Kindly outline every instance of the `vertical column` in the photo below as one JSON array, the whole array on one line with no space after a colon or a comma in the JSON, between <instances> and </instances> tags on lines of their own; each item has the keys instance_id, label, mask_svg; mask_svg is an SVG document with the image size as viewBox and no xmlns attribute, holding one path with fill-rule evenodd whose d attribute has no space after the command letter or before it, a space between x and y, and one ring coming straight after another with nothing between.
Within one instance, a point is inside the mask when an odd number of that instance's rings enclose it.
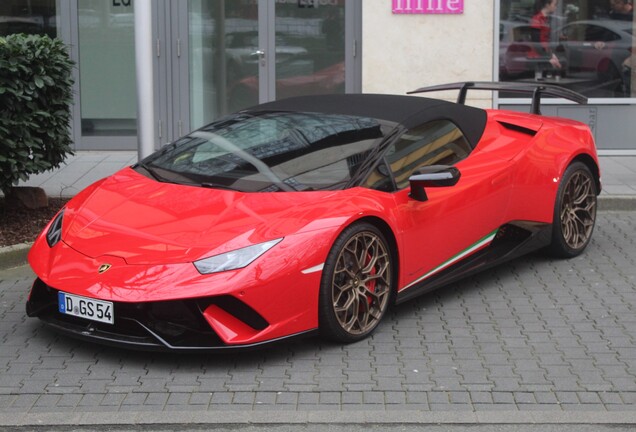
<instances>
[{"instance_id":1,"label":"vertical column","mask_svg":"<svg viewBox=\"0 0 636 432\"><path fill-rule=\"evenodd\" d=\"M134 13L136 74L137 94L138 150L138 157L141 159L151 154L154 150L155 139L154 124L153 66L152 16L152 9L151 0L136 0Z\"/></svg>"}]
</instances>

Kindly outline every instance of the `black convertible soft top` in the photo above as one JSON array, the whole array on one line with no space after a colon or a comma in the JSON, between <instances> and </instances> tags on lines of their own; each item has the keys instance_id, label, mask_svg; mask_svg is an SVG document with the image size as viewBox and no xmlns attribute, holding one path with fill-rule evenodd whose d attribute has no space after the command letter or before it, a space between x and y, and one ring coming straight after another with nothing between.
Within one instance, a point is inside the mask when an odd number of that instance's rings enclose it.
<instances>
[{"instance_id":1,"label":"black convertible soft top","mask_svg":"<svg viewBox=\"0 0 636 432\"><path fill-rule=\"evenodd\" d=\"M368 117L396 123L406 128L410 128L434 120L447 119L453 121L462 131L474 149L484 131L487 119L487 113L482 109L436 99L422 97L380 94L337 94L335 95L320 95L293 97L263 104L244 110L244 112L280 111L295 112L311 112Z\"/></svg>"}]
</instances>

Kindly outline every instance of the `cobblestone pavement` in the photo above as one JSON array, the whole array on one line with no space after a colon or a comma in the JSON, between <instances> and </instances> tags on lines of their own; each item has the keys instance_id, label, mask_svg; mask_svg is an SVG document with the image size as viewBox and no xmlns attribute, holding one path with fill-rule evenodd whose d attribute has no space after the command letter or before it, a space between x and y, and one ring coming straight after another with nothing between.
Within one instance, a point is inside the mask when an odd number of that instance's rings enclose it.
<instances>
[{"instance_id":1,"label":"cobblestone pavement","mask_svg":"<svg viewBox=\"0 0 636 432\"><path fill-rule=\"evenodd\" d=\"M25 315L24 306L32 275L26 267L0 272L0 415L99 412L105 413L143 412L214 411L228 417L234 412L283 411L379 411L389 414L395 411L442 412L501 410L510 412L541 411L636 411L636 212L600 212L592 243L583 256L570 260L553 260L536 253L392 309L373 337L356 344L340 346L312 338L254 352L217 355L181 355L140 353L103 347L60 336Z\"/></svg>"},{"instance_id":2,"label":"cobblestone pavement","mask_svg":"<svg viewBox=\"0 0 636 432\"><path fill-rule=\"evenodd\" d=\"M223 426L213 427L214 432L351 432L383 432L388 431L411 432L423 432L422 425L392 425L314 424L302 425L298 424L284 425L268 425ZM561 424L555 425L542 424L538 425L427 425L425 431L430 432L607 432L633 432L634 428L630 425L565 425ZM171 425L167 426L155 425L148 427L140 425L134 427L126 426L72 427L74 426L47 427L45 432L143 432L147 431L156 432L191 432L210 431L210 425ZM9 428L5 429L0 427L0 431L15 432L42 432L42 427Z\"/></svg>"}]
</instances>

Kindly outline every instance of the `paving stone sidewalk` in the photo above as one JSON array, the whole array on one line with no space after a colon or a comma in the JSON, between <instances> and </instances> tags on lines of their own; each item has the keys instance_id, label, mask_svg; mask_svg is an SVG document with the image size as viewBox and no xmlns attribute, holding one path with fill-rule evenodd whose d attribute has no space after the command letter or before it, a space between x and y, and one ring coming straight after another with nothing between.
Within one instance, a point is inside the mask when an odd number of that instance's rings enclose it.
<instances>
[{"instance_id":1,"label":"paving stone sidewalk","mask_svg":"<svg viewBox=\"0 0 636 432\"><path fill-rule=\"evenodd\" d=\"M532 411L563 413L571 411L606 413L617 411L636 413L636 212L600 212L595 235L585 254L572 260L553 260L536 253L394 308L371 339L343 346L310 338L249 353L194 355L148 354L103 347L60 336L25 315L24 304L33 274L25 267L0 272L0 418L15 415L103 413L114 418L131 413L211 412L222 419L235 413L284 412L378 412L396 416L400 411L431 413L501 411L522 413Z\"/></svg>"}]
</instances>

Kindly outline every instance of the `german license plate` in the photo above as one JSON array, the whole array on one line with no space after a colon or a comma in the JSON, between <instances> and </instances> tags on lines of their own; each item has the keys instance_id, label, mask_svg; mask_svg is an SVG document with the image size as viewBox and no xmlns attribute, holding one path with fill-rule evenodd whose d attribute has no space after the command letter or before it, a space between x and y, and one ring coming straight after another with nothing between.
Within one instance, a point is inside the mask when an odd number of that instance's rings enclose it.
<instances>
[{"instance_id":1,"label":"german license plate","mask_svg":"<svg viewBox=\"0 0 636 432\"><path fill-rule=\"evenodd\" d=\"M112 324L114 323L114 311L112 302L98 300L70 294L62 292L58 292L58 308L60 313L66 314L91 320Z\"/></svg>"}]
</instances>

